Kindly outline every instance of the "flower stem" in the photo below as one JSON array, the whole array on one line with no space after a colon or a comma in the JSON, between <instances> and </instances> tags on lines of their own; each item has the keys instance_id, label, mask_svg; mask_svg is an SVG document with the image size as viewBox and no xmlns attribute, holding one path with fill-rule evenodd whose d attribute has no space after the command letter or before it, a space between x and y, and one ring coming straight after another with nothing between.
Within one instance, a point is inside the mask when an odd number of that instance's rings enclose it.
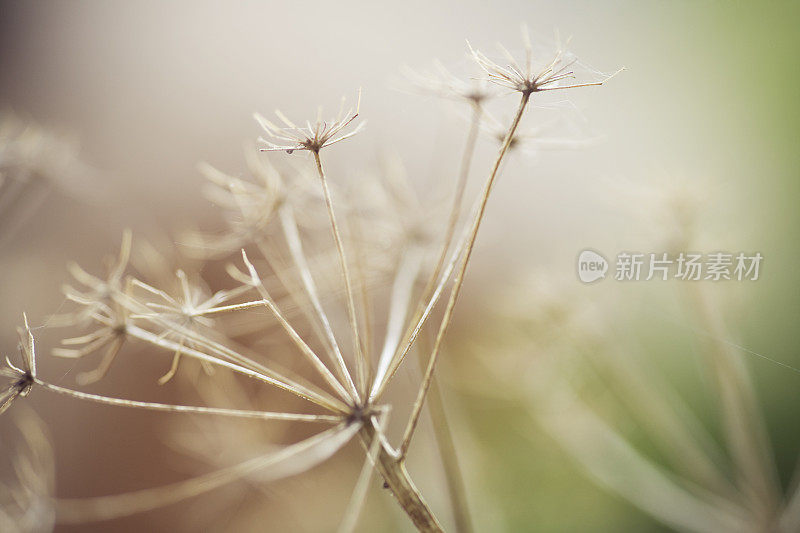
<instances>
[{"instance_id":1,"label":"flower stem","mask_svg":"<svg viewBox=\"0 0 800 533\"><path fill-rule=\"evenodd\" d=\"M480 226L483 218L489 197L501 164L510 146L530 98L530 93L523 92L517 112L504 140L482 192L478 213L473 221L464 255L454 278L454 284L437 333L428 363L400 448L400 456L405 457L410 441L417 426L423 405L431 383L443 340L451 320L454 309L463 284L466 271Z\"/></svg>"},{"instance_id":2,"label":"flower stem","mask_svg":"<svg viewBox=\"0 0 800 533\"><path fill-rule=\"evenodd\" d=\"M297 225L291 207L284 205L279 214L283 231L290 253L299 273L308 298L322 326L324 337L333 353L333 358L341 380L347 387L353 398L357 398L358 394L344 360L329 320L323 309L319 294L304 252Z\"/></svg>"},{"instance_id":3,"label":"flower stem","mask_svg":"<svg viewBox=\"0 0 800 533\"><path fill-rule=\"evenodd\" d=\"M180 353L214 365L222 366L236 372L275 386L294 394L335 413L342 413L347 412L347 406L335 398L320 394L263 366L242 357L235 358L236 352L225 353L234 363L179 344L170 340L133 325L128 325L126 329L126 335L138 339L174 353L180 351Z\"/></svg>"},{"instance_id":4,"label":"flower stem","mask_svg":"<svg viewBox=\"0 0 800 533\"><path fill-rule=\"evenodd\" d=\"M356 314L352 282L340 230L334 213L331 195L318 151L313 151L314 155L316 166L322 185L325 200L331 224L333 235L337 249L347 295L347 304L350 324L353 335L354 352L356 363L358 384L361 391L365 391L367 378L365 364L365 357L362 350L362 342L360 336L358 321Z\"/></svg>"},{"instance_id":5,"label":"flower stem","mask_svg":"<svg viewBox=\"0 0 800 533\"><path fill-rule=\"evenodd\" d=\"M466 144L462 157L458 179L445 235L437 261L422 295L419 308L411 324L415 323L422 314L426 302L432 293L447 258L447 252L454 236L458 221L462 212L461 208L477 140L483 108L478 104L474 104L472 118ZM409 330L407 337L411 336Z\"/></svg>"},{"instance_id":6,"label":"flower stem","mask_svg":"<svg viewBox=\"0 0 800 533\"><path fill-rule=\"evenodd\" d=\"M204 414L223 416L238 418L311 422L340 422L342 418L338 416L288 413L206 407L200 406L175 405L152 402L145 402L120 398L108 397L74 390L49 383L36 378L35 383L44 389L78 399L107 405L136 408L155 411L179 413Z\"/></svg>"}]
</instances>

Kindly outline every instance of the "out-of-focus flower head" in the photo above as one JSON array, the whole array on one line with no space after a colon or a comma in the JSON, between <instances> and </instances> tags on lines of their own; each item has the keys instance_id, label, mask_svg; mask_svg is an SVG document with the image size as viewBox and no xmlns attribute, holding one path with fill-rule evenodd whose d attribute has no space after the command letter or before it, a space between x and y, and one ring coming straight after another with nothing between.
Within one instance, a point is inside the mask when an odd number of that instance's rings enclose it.
<instances>
[{"instance_id":1,"label":"out-of-focus flower head","mask_svg":"<svg viewBox=\"0 0 800 533\"><path fill-rule=\"evenodd\" d=\"M419 72L409 68L404 68L404 74L411 84L421 92L449 99L466 101L473 105L480 106L494 95L485 79L471 79L465 80L453 74L440 61L434 61L434 69L430 72Z\"/></svg>"}]
</instances>

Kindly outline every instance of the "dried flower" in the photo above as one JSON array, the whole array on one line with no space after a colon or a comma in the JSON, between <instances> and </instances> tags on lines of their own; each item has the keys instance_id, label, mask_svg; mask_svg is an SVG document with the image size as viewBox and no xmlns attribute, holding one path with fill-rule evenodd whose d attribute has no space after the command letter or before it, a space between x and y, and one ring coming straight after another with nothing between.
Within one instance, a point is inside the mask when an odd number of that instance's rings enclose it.
<instances>
[{"instance_id":1,"label":"dried flower","mask_svg":"<svg viewBox=\"0 0 800 533\"><path fill-rule=\"evenodd\" d=\"M252 287L245 285L233 289L217 291L213 294L205 287L200 284L191 285L186 275L181 269L175 274L180 283L181 295L174 297L139 280L132 280L132 285L143 289L159 301L137 302L130 301L129 308L138 309L143 305L147 310L141 309L139 313L130 317L134 319L145 319L164 329L163 338L176 337L180 346L198 347L192 340L193 335L212 335L215 321L210 317L219 313L259 306L259 302L242 305L221 305L252 289ZM183 349L177 349L170 370L159 379L159 384L165 384L176 374ZM206 364L206 371L211 373L211 367Z\"/></svg>"},{"instance_id":2,"label":"dried flower","mask_svg":"<svg viewBox=\"0 0 800 533\"><path fill-rule=\"evenodd\" d=\"M29 326L27 316L23 313L24 328L18 328L19 342L19 350L22 364L17 368L6 356L6 367L0 370L0 375L9 378L11 382L0 395L0 414L6 411L16 398L27 396L36 380L36 363L34 339Z\"/></svg>"},{"instance_id":3,"label":"dried flower","mask_svg":"<svg viewBox=\"0 0 800 533\"><path fill-rule=\"evenodd\" d=\"M69 263L68 268L69 272L79 283L85 287L83 291L76 289L70 285L64 285L63 290L67 298L84 307L80 311L73 313L51 317L47 323L52 326L66 326L84 322L105 305L106 309L114 305L116 295L122 294L124 290L123 276L129 262L132 242L132 234L130 230L124 230L120 250L117 259L109 262L107 279L101 279L87 272L76 263Z\"/></svg>"},{"instance_id":4,"label":"dried flower","mask_svg":"<svg viewBox=\"0 0 800 533\"><path fill-rule=\"evenodd\" d=\"M434 71L429 73L420 73L409 68L404 69L404 74L412 84L422 92L445 98L457 100L464 100L473 105L479 106L494 95L484 79L476 79L464 80L454 75L439 61L434 61Z\"/></svg>"},{"instance_id":5,"label":"dried flower","mask_svg":"<svg viewBox=\"0 0 800 533\"><path fill-rule=\"evenodd\" d=\"M359 90L358 101L354 113L352 108L344 113L344 98L337 118L329 121L322 121L322 107L319 108L316 122L313 126L309 121L302 127L298 127L293 123L279 110L274 111L278 117L287 127L282 128L269 121L260 114L255 114L254 117L270 137L277 142L273 142L263 138L258 139L267 146L260 151L285 151L290 154L296 150L306 150L317 154L323 147L332 145L351 137L361 131L365 123L361 123L351 132L344 134L339 134L359 116L361 94Z\"/></svg>"},{"instance_id":6,"label":"dried flower","mask_svg":"<svg viewBox=\"0 0 800 533\"><path fill-rule=\"evenodd\" d=\"M52 354L57 357L76 359L81 358L103 348L107 349L95 370L78 374L76 381L83 385L93 383L104 377L126 340L130 320L128 310L120 304L113 302L109 305L102 302L89 301L86 308L92 312L86 316L99 324L99 328L87 334L61 340L63 346L76 346L83 345L79 348L68 348L60 347L52 349Z\"/></svg>"},{"instance_id":7,"label":"dried flower","mask_svg":"<svg viewBox=\"0 0 800 533\"><path fill-rule=\"evenodd\" d=\"M488 81L524 94L570 88L601 85L623 69L609 75L600 73L580 63L576 57L559 45L552 59L544 60L536 57L526 28L523 27L522 34L525 50L525 60L521 65L502 45L498 46L509 63L505 66L491 60L481 52L475 50L468 44L471 53L475 61L488 76ZM586 81L570 82L566 84L567 80L577 79L579 74L589 76Z\"/></svg>"},{"instance_id":8,"label":"dried flower","mask_svg":"<svg viewBox=\"0 0 800 533\"><path fill-rule=\"evenodd\" d=\"M313 176L306 170L292 167L279 170L266 158L251 151L245 151L247 168L255 179L251 180L230 176L205 163L199 164L199 170L209 181L203 192L209 200L223 209L223 215L228 228L224 233L211 235L199 232L187 232L181 240L193 257L209 259L237 252L242 248L254 244L260 245L280 229L280 224L276 223L280 211L290 203L303 215L299 222L303 226L320 225L318 213L307 204L321 200L319 188Z\"/></svg>"},{"instance_id":9,"label":"dried flower","mask_svg":"<svg viewBox=\"0 0 800 533\"><path fill-rule=\"evenodd\" d=\"M449 216L443 241L438 247L429 229L435 226L421 212L416 195L391 181L385 191L386 209L379 205L369 219L357 201L338 219L320 150L357 134L363 125L348 130L358 116L360 99L354 111L341 109L336 120L309 122L299 127L278 111L281 128L256 114L267 135L262 151L311 152L320 186L316 198L324 201L330 233L325 241L306 226L302 232L296 220L291 188L286 177L268 168L257 184L226 176L206 166L213 200L236 214L221 249L252 245L275 276L263 279L243 248L241 254L246 271L228 270L243 286L217 293L190 285L183 271L178 270L179 292L124 276L130 250L130 234L126 234L119 257L104 280L73 266L72 275L87 288L82 292L69 287L67 296L85 308L73 318L91 319L101 325L95 332L63 341L83 348L56 350L56 355L79 357L106 346L106 356L96 370L84 376L84 383L102 376L127 337L174 355L172 368L160 381L165 382L175 374L180 357L191 357L293 394L310 412L281 412L158 403L108 397L69 389L34 378L33 370L10 370L5 373L16 380L8 395L17 397L30 382L48 391L102 404L164 412L235 418L333 424L331 428L269 454L258 456L188 480L114 496L60 502L59 511L67 521L113 518L177 502L239 479L269 481L304 471L331 456L357 435L366 451L364 466L343 523L345 531L354 527L374 467L420 531L441 531L441 526L404 467L411 441L417 431L429 391L435 390L434 372L462 287L492 189L533 92L562 88L560 82L574 74L561 54L534 78L529 58L526 69L493 70L492 82L504 80L522 93L516 114L507 129L470 213L461 217L486 88L457 81L442 68L438 88L473 103L473 117L461 163L452 168L459 175L452 204L439 211ZM270 323L278 324L296 354L291 363L306 363L309 377L279 368L274 351L257 342L249 347L209 318L212 314L245 309L262 309ZM408 355L419 351L425 366L399 445L394 446L386 435L386 420L391 409L389 388ZM386 261L389 256L394 277L382 298L369 299L365 274L371 265ZM306 251L333 238L340 277L324 261L311 262ZM380 258L363 259L376 230L386 234L391 227L402 246L375 247ZM289 296L303 316L300 323L274 295ZM439 250L432 273L424 272L431 244ZM253 301L230 304L234 297L254 289L259 295ZM430 326L434 331L430 347L417 342ZM376 323L383 331L383 343L373 337ZM377 222L388 215L398 218L379 228ZM385 321L372 306L385 306ZM334 289L319 285L336 277ZM473 52L484 70L490 64ZM369 226L364 240L359 226ZM352 344L341 342L345 331ZM525 79L512 85L514 75ZM341 301L336 314L328 314Z\"/></svg>"}]
</instances>

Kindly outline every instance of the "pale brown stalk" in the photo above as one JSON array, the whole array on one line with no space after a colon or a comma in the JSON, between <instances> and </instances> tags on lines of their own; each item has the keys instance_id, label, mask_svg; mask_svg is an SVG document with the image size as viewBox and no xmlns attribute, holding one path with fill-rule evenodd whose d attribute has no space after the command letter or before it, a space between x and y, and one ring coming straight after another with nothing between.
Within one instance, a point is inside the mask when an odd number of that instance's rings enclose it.
<instances>
[{"instance_id":1,"label":"pale brown stalk","mask_svg":"<svg viewBox=\"0 0 800 533\"><path fill-rule=\"evenodd\" d=\"M451 246L462 210L463 199L480 128L481 118L483 114L483 108L480 103L473 102L473 109L470 127L460 166L459 175L454 194L453 201L441 249L427 283L423 291L419 306L415 313L414 318L410 323L413 327L424 311L425 302L429 299L432 294L447 257L447 253ZM413 330L410 326L404 339L406 342L410 337Z\"/></svg>"},{"instance_id":2,"label":"pale brown stalk","mask_svg":"<svg viewBox=\"0 0 800 533\"><path fill-rule=\"evenodd\" d=\"M444 337L451 321L453 312L464 281L465 275L469 261L491 192L501 164L522 118L530 98L530 92L523 92L521 98L518 109L498 154L480 197L479 211L473 221L464 254L455 276L449 299L435 339L434 344L422 382L399 450L402 458L406 455L410 441L417 426L423 405L430 386Z\"/></svg>"},{"instance_id":3,"label":"pale brown stalk","mask_svg":"<svg viewBox=\"0 0 800 533\"><path fill-rule=\"evenodd\" d=\"M328 344L334 355L334 361L341 380L347 387L353 398L357 398L358 394L345 362L331 325L324 311L308 262L304 253L296 222L291 207L285 205L279 213L285 238L294 262L300 274L306 293L321 324Z\"/></svg>"},{"instance_id":4,"label":"pale brown stalk","mask_svg":"<svg viewBox=\"0 0 800 533\"><path fill-rule=\"evenodd\" d=\"M385 442L381 447L378 457L377 467L385 482L385 486L390 489L392 493L419 531L424 533L439 532L443 531L441 526L407 472L404 458L398 456ZM365 424L360 431L360 435L366 446L370 446L374 440L382 438L371 424Z\"/></svg>"},{"instance_id":5,"label":"pale brown stalk","mask_svg":"<svg viewBox=\"0 0 800 533\"><path fill-rule=\"evenodd\" d=\"M261 365L255 365L261 368L257 370L250 368L246 362L239 364L215 357L161 337L138 327L129 325L126 329L126 335L136 338L172 352L180 350L182 354L215 365L221 366L283 389L320 406L338 413L346 412L347 406L342 402L333 397L313 391Z\"/></svg>"},{"instance_id":6,"label":"pale brown stalk","mask_svg":"<svg viewBox=\"0 0 800 533\"><path fill-rule=\"evenodd\" d=\"M290 338L303 354L332 388L343 400L347 401L351 398L341 384L319 358L280 311L271 298L263 284L254 267L247 257L246 253L242 249L242 257L250 273L253 282L262 297L265 301L265 305L279 322Z\"/></svg>"},{"instance_id":7,"label":"pale brown stalk","mask_svg":"<svg viewBox=\"0 0 800 533\"><path fill-rule=\"evenodd\" d=\"M78 399L108 405L135 408L156 411L176 413L204 414L239 418L309 422L339 422L343 420L341 416L301 414L248 410L165 404L156 402L147 402L103 396L70 389L46 382L37 378L35 384L44 389Z\"/></svg>"},{"instance_id":8,"label":"pale brown stalk","mask_svg":"<svg viewBox=\"0 0 800 533\"><path fill-rule=\"evenodd\" d=\"M367 381L365 359L362 349L362 344L356 311L352 281L342 238L333 207L332 199L326 176L324 172L318 149L313 152L318 174L320 178L333 235L336 245L345 286L348 315L353 336L354 355L356 363L358 385L362 395L366 396L366 387Z\"/></svg>"}]
</instances>

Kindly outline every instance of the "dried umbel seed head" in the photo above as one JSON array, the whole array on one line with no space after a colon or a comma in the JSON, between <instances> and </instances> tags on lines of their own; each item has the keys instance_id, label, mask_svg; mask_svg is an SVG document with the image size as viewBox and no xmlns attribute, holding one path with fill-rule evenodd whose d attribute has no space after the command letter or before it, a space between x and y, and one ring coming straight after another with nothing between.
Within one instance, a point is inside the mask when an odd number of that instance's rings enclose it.
<instances>
[{"instance_id":1,"label":"dried umbel seed head","mask_svg":"<svg viewBox=\"0 0 800 533\"><path fill-rule=\"evenodd\" d=\"M94 331L81 336L63 339L61 342L63 346L52 349L52 354L57 357L73 359L78 359L91 354L101 349L105 349L102 359L94 370L77 374L77 382L84 385L96 382L104 377L119 352L122 348L127 338L130 317L126 307L114 302L110 305L100 303L92 306L92 311L89 317L97 327Z\"/></svg>"},{"instance_id":2,"label":"dried umbel seed head","mask_svg":"<svg viewBox=\"0 0 800 533\"><path fill-rule=\"evenodd\" d=\"M499 45L500 50L508 62L506 65L493 61L481 52L475 50L468 44L472 57L488 77L488 81L515 91L528 95L537 92L601 85L623 69L609 75L603 74L580 63L575 55L567 51L558 43L555 52L546 57L542 51L542 58L535 53L528 34L527 28L523 27L522 34L525 51L525 59L521 64L507 49Z\"/></svg>"},{"instance_id":3,"label":"dried umbel seed head","mask_svg":"<svg viewBox=\"0 0 800 533\"><path fill-rule=\"evenodd\" d=\"M319 108L316 121L313 125L307 121L305 126L297 126L278 110L274 111L278 117L287 127L279 127L259 114L253 116L274 142L263 138L258 139L267 146L260 151L285 151L290 154L296 150L304 150L317 153L324 147L332 145L351 137L362 130L364 123L360 123L356 128L348 133L342 133L359 115L361 94L359 90L358 101L355 110L351 109L344 112L344 98L337 118L327 121L322 121L322 107Z\"/></svg>"},{"instance_id":4,"label":"dried umbel seed head","mask_svg":"<svg viewBox=\"0 0 800 533\"><path fill-rule=\"evenodd\" d=\"M117 257L109 260L106 278L102 279L91 274L86 271L76 263L68 264L68 270L73 277L82 287L81 291L70 285L64 285L63 291L67 299L80 305L81 309L73 313L54 316L47 321L50 326L67 326L87 322L95 312L114 306L117 296L125 292L124 274L129 262L132 242L132 234L130 230L124 230L119 253Z\"/></svg>"},{"instance_id":5,"label":"dried umbel seed head","mask_svg":"<svg viewBox=\"0 0 800 533\"><path fill-rule=\"evenodd\" d=\"M57 354L77 358L100 348L109 350L100 365L84 382L101 377L124 341L148 344L153 351L173 355L173 366L161 381L166 382L177 372L179 359L187 357L248 379L253 385L292 395L286 411L264 411L246 394L247 409L158 403L98 395L66 388L35 377L32 338L21 368L10 364L2 373L13 380L3 397L4 404L27 392L34 383L40 389L99 404L208 417L322 424L324 429L273 452L261 450L235 464L220 463L217 470L187 480L128 494L59 502L59 518L67 522L112 519L178 502L244 478L263 483L303 472L334 455L355 437L368 453L341 530L352 531L374 466L420 531L441 531L441 526L403 466L434 383L434 375L496 178L516 137L532 92L568 87L559 83L573 75L561 52L536 75L530 62L504 70L487 62L480 66L494 72L490 79L520 91L520 102L469 212L465 207L472 158L476 151L485 87L456 81L442 71L439 86L472 103L472 120L463 157L453 169L457 179L452 199L434 210L448 217L443 238L429 230L436 226L421 208L417 196L389 174L385 190L365 199L374 211L370 213L350 195L352 208L339 204L338 179L330 180L323 166L320 150L355 135L361 127L352 128L360 110L341 111L336 119L297 126L278 111L281 127L257 115L267 135L262 151L306 151L312 155L315 191L320 214L327 215L326 236L318 235L313 225L298 225L296 216L309 216L297 200L308 192L296 187L305 173L275 175L266 169L262 182L248 182L205 168L212 190L212 200L230 212L230 237L217 244L221 251L242 247L240 260L227 270L242 286L216 292L202 286L201 276L178 274L178 289L125 275L131 237L125 238L119 258L106 277L95 277L75 266L72 273L83 288L68 290L68 297L82 308L62 323L95 325L91 333L66 340ZM410 412L399 421L405 426L400 443L394 446L387 435L386 426L394 395L388 390L411 356L420 353L425 367L413 400L404 395L397 401L409 400ZM263 327L238 335L216 315L249 309ZM368 290L372 264L388 264L393 278L374 299ZM375 234L384 238L396 234L395 244L372 246ZM319 250L334 253L338 269ZM255 266L266 266L271 274L264 277ZM282 356L292 357L289 364L282 364Z\"/></svg>"},{"instance_id":6,"label":"dried umbel seed head","mask_svg":"<svg viewBox=\"0 0 800 533\"><path fill-rule=\"evenodd\" d=\"M144 297L128 300L127 308L137 312L130 317L146 322L151 329L159 331L162 338L177 341L180 347L186 346L191 348L199 347L194 338L204 338L204 334L213 336L216 324L213 318L219 313L244 308L240 305L223 305L251 290L251 286L245 285L228 290L221 290L213 293L198 279L193 284L180 268L175 274L180 286L179 294L174 296L137 279L130 281L133 286L142 290ZM173 362L169 371L159 379L159 384L165 384L176 374L181 357L181 349L178 349L173 358ZM203 364L206 371L211 374L210 366Z\"/></svg>"},{"instance_id":7,"label":"dried umbel seed head","mask_svg":"<svg viewBox=\"0 0 800 533\"><path fill-rule=\"evenodd\" d=\"M11 362L10 358L6 357L6 367L0 369L0 375L12 380L0 394L0 414L6 411L16 398L26 396L36 382L36 364L34 340L26 315L23 314L24 327L18 328L19 340L19 349L21 364L17 366Z\"/></svg>"},{"instance_id":8,"label":"dried umbel seed head","mask_svg":"<svg viewBox=\"0 0 800 533\"><path fill-rule=\"evenodd\" d=\"M414 87L421 92L449 99L466 101L473 105L480 106L494 95L485 80L479 79L464 80L454 75L439 61L434 61L434 69L430 72L422 73L408 68L404 69L404 74Z\"/></svg>"}]
</instances>

